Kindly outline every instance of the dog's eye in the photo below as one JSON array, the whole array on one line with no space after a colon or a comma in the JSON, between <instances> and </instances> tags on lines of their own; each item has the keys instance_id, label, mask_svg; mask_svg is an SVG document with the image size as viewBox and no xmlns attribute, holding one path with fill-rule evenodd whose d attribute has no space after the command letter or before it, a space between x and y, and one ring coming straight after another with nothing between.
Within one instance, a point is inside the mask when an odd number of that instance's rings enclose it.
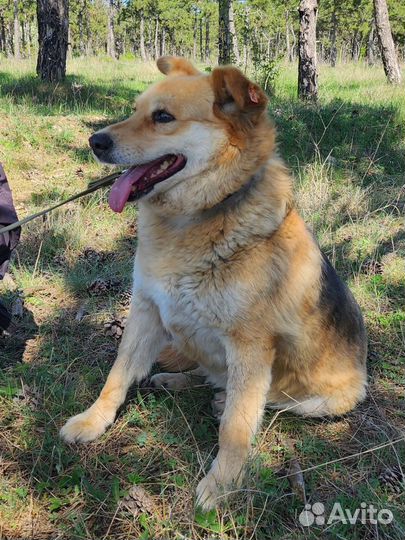
<instances>
[{"instance_id":1,"label":"dog's eye","mask_svg":"<svg viewBox=\"0 0 405 540\"><path fill-rule=\"evenodd\" d=\"M152 118L155 123L166 123L171 122L175 120L175 117L165 110L157 110L152 114Z\"/></svg>"}]
</instances>

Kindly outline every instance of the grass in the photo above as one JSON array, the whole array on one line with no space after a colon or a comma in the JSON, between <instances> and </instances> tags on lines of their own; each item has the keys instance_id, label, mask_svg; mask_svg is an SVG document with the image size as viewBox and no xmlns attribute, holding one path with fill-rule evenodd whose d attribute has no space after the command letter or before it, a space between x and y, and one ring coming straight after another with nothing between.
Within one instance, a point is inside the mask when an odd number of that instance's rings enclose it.
<instances>
[{"instance_id":1,"label":"grass","mask_svg":"<svg viewBox=\"0 0 405 540\"><path fill-rule=\"evenodd\" d=\"M218 431L210 412L211 391L201 388L174 396L134 388L113 427L98 441L87 446L69 447L58 439L58 429L67 418L88 406L98 393L116 355L117 343L103 334L103 324L115 315L125 314L132 260L136 247L136 208L129 206L120 217L108 210L105 194L93 194L25 227L11 271L13 280L2 284L2 300L9 304L22 294L26 309L14 335L0 342L0 538L72 539L187 538L268 539L403 539L405 534L405 493L390 493L379 479L381 472L405 460L405 443L386 446L378 451L361 454L365 450L404 436L405 403L404 397L405 235L403 226L405 165L405 99L403 89L386 86L382 69L348 65L333 70L322 66L320 77L321 98L317 106L303 105L295 99L295 68L283 65L269 108L279 130L279 148L295 176L297 204L341 275L348 281L362 307L368 328L370 347L369 364L370 384L367 400L352 413L331 421L300 420L289 413L268 413L255 446L244 489L216 511L205 514L195 512L193 496L196 484L214 455ZM0 78L0 160L4 163L21 217L74 193L105 171L90 158L86 139L94 129L130 114L132 98L157 77L154 66L100 59L71 62L67 82L49 87L35 79L31 62L4 62ZM363 502L393 511L394 521L388 525L365 523L302 527L298 519L304 503L284 476L292 456L304 469L316 466L304 474L307 501L324 503L328 513L336 501L353 511ZM141 506L135 516L118 504L135 483L144 487L156 506L153 513ZM114 281L112 289L99 296L89 296L88 288L96 277ZM79 308L84 306L85 315L80 322L74 318Z\"/></svg>"}]
</instances>

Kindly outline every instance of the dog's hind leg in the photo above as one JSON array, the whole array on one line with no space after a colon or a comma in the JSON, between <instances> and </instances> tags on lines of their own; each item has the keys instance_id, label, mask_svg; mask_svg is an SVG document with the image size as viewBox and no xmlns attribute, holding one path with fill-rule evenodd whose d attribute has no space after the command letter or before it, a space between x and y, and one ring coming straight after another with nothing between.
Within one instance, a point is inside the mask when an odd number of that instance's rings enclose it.
<instances>
[{"instance_id":1,"label":"dog's hind leg","mask_svg":"<svg viewBox=\"0 0 405 540\"><path fill-rule=\"evenodd\" d=\"M320 417L329 415L328 399L320 397L312 397L301 401L291 399L281 403L273 403L271 402L267 403L266 408L275 409L287 412L292 412L298 415L310 417Z\"/></svg>"},{"instance_id":2,"label":"dog's hind leg","mask_svg":"<svg viewBox=\"0 0 405 540\"><path fill-rule=\"evenodd\" d=\"M219 422L225 409L226 397L226 391L224 390L220 390L222 391L219 391L214 394L214 398L211 402L212 412L215 419Z\"/></svg>"},{"instance_id":3,"label":"dog's hind leg","mask_svg":"<svg viewBox=\"0 0 405 540\"><path fill-rule=\"evenodd\" d=\"M363 400L366 394L365 384L355 392L350 388L329 397L323 396L315 396L300 400L289 399L281 403L273 403L269 402L266 406L272 409L285 410L306 417L325 417L338 416L346 413L353 409L359 402Z\"/></svg>"},{"instance_id":4,"label":"dog's hind leg","mask_svg":"<svg viewBox=\"0 0 405 540\"><path fill-rule=\"evenodd\" d=\"M135 381L139 382L146 377L161 351L167 344L167 340L157 308L154 304L138 293L134 295L128 320L116 360L111 370L104 387L95 403L84 412L69 419L60 432L61 437L68 442L85 442L93 440L100 436L114 420L118 409L125 399L128 388Z\"/></svg>"},{"instance_id":5,"label":"dog's hind leg","mask_svg":"<svg viewBox=\"0 0 405 540\"><path fill-rule=\"evenodd\" d=\"M202 384L205 374L201 368L197 368L188 372L180 373L176 372L160 373L153 375L150 380L150 385L158 389L163 388L168 390L177 391L193 387Z\"/></svg>"}]
</instances>

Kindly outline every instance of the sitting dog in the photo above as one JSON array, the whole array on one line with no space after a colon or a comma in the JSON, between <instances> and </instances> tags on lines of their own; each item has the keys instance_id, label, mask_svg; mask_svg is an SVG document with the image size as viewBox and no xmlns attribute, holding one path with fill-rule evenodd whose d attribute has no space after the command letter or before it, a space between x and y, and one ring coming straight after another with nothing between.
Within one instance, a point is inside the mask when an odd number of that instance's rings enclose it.
<instances>
[{"instance_id":1,"label":"sitting dog","mask_svg":"<svg viewBox=\"0 0 405 540\"><path fill-rule=\"evenodd\" d=\"M266 404L278 408L288 408L304 416L333 416L349 412L366 394L366 335L360 310L347 286L341 281L294 207L291 176L276 151L275 131L266 113L267 97L261 89L234 67L218 67L208 74L201 73L184 58L161 57L156 64L166 78L153 85L137 99L136 110L130 118L94 133L89 143L100 162L129 167L111 189L109 204L114 211L121 212L130 197L139 199L138 246L135 260L133 294L130 313L116 361L97 400L89 409L67 421L60 434L67 441L87 442L99 437L114 420L130 385L147 377L154 363L163 355L163 362L186 369L197 365L194 374L205 376L214 386L225 390L219 432L219 451L209 471L197 486L197 501L205 510L214 507L223 488L240 482L252 439L259 427ZM155 385L178 389L190 383L192 377L183 373L160 373L151 379Z\"/></svg>"}]
</instances>

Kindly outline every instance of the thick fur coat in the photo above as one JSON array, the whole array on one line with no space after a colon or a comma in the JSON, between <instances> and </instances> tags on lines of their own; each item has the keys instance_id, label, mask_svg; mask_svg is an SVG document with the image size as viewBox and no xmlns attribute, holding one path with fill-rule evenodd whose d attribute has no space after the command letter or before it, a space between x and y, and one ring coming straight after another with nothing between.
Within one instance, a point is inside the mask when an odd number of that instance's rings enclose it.
<instances>
[{"instance_id":1,"label":"thick fur coat","mask_svg":"<svg viewBox=\"0 0 405 540\"><path fill-rule=\"evenodd\" d=\"M224 389L219 432L219 450L210 470L197 487L198 502L206 509L213 507L222 490L242 478L241 473L266 404L309 416L339 415L351 410L366 394L366 337L360 310L348 288L339 278L294 207L291 176L276 151L275 132L266 114L267 99L261 89L233 67L215 68L211 74L202 74L183 58L162 57L157 66L167 77L150 88L137 100L136 111L130 119L101 130L103 137L108 136L109 147L94 150L100 160L121 165L136 165L154 160L164 155L182 155L188 160L183 169L151 189L139 202L139 244L135 260L133 298L130 314L118 356L98 399L88 410L70 419L60 432L67 441L90 441L101 435L113 421L130 385L147 377L156 360L177 370L196 368L188 373L161 373L152 377L152 384L176 390L190 384L194 376L205 376L213 385ZM168 113L174 119L161 124L155 120L157 111Z\"/></svg>"}]
</instances>

